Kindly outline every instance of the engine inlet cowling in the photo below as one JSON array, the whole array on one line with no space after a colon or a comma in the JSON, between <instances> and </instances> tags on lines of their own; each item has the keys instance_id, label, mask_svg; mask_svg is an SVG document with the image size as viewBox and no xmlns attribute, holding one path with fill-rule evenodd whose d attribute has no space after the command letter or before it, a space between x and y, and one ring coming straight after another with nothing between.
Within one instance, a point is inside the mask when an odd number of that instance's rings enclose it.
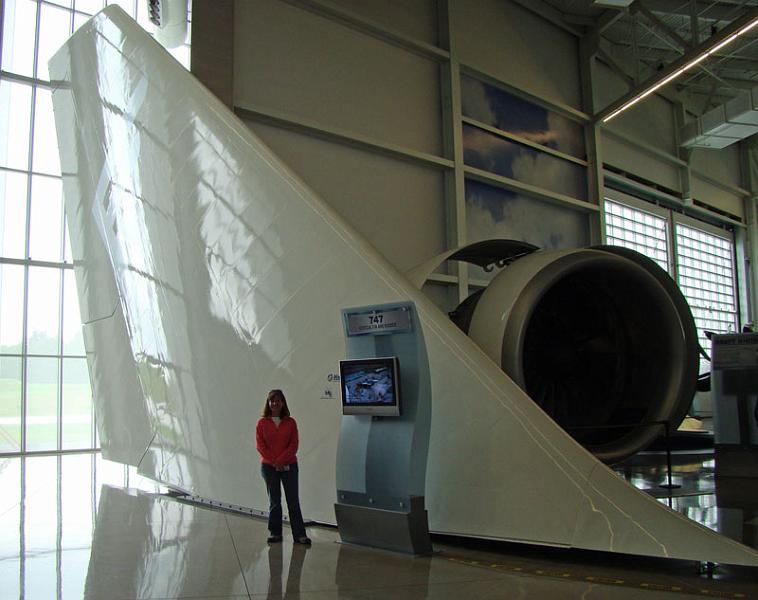
<instances>
[{"instance_id":1,"label":"engine inlet cowling","mask_svg":"<svg viewBox=\"0 0 758 600\"><path fill-rule=\"evenodd\" d=\"M538 405L579 442L605 463L617 462L641 450L663 432L663 421L676 428L684 417L695 392L698 366L698 344L695 326L689 307L675 283L655 262L632 250L609 246L562 251L529 251L504 259L488 255L486 259L506 265L485 289L473 293L450 316ZM464 249L447 258L469 260ZM478 255L487 255L485 242L478 243Z\"/></svg>"}]
</instances>

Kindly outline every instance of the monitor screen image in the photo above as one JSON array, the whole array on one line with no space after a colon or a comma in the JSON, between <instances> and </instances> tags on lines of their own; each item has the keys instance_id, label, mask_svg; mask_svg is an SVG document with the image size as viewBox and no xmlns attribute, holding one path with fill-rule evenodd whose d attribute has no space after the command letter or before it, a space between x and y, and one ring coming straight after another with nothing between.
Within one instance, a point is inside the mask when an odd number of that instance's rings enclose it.
<instances>
[{"instance_id":1,"label":"monitor screen image","mask_svg":"<svg viewBox=\"0 0 758 600\"><path fill-rule=\"evenodd\" d=\"M379 358L357 359L340 361L340 369L343 415L361 415L396 416L400 415L399 376L398 361L396 357L383 357Z\"/></svg>"}]
</instances>

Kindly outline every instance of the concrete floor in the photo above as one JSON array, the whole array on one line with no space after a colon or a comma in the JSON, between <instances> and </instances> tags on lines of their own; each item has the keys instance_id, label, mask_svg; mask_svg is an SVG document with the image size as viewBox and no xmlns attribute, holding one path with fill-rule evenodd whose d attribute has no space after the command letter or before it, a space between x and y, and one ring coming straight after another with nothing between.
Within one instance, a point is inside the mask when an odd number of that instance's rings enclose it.
<instances>
[{"instance_id":1,"label":"concrete floor","mask_svg":"<svg viewBox=\"0 0 758 600\"><path fill-rule=\"evenodd\" d=\"M293 545L286 529L284 544L266 545L266 521L179 502L161 488L124 467L90 453L0 459L0 599L254 598L355 599L484 598L673 598L693 597L758 598L758 570L718 565L711 579L694 563L434 536L434 555L418 558L341 544L335 528L310 525L311 548ZM743 481L724 484L713 477L712 456L674 456L674 482L681 484L668 499L668 490L657 486L666 479L660 455L642 455L617 469L619 474L692 518L756 547L758 495ZM730 506L720 506L719 498L729 497ZM736 507L733 495L746 492ZM727 497L718 492L729 486Z\"/></svg>"}]
</instances>

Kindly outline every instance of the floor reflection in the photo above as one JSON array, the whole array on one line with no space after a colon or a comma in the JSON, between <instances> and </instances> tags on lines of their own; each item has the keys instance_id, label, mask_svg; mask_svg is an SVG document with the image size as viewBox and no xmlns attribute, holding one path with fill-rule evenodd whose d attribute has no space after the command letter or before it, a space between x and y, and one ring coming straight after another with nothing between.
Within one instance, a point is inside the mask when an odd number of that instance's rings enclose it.
<instances>
[{"instance_id":1,"label":"floor reflection","mask_svg":"<svg viewBox=\"0 0 758 600\"><path fill-rule=\"evenodd\" d=\"M96 453L25 457L0 458L0 583L0 598L83 598L102 484L107 483L160 492L159 486L136 474L135 470L104 460Z\"/></svg>"},{"instance_id":2,"label":"floor reflection","mask_svg":"<svg viewBox=\"0 0 758 600\"><path fill-rule=\"evenodd\" d=\"M92 543L92 548L84 596L94 598L106 598L111 590L118 589L126 598L174 598L198 595L234 596L246 594L247 590L241 571L241 565L230 536L227 522L223 513L199 509L164 496L142 493L103 485Z\"/></svg>"},{"instance_id":3,"label":"floor reflection","mask_svg":"<svg viewBox=\"0 0 758 600\"><path fill-rule=\"evenodd\" d=\"M268 558L268 566L270 578L267 598L274 600L297 597L300 593L301 576L304 562L309 548L298 544L292 544L286 571L287 575L284 578L285 564L283 543L269 545L265 552Z\"/></svg>"},{"instance_id":4,"label":"floor reflection","mask_svg":"<svg viewBox=\"0 0 758 600\"><path fill-rule=\"evenodd\" d=\"M674 510L699 523L730 538L754 548L758 549L758 479L726 477L716 477L716 466L712 450L686 453L673 453L672 458L671 480L675 487L668 488L668 475L666 455L661 452L644 452L615 467L617 473L632 484L654 497Z\"/></svg>"},{"instance_id":5,"label":"floor reflection","mask_svg":"<svg viewBox=\"0 0 758 600\"><path fill-rule=\"evenodd\" d=\"M179 502L158 485L137 475L134 470L103 460L96 453L0 459L0 599L225 598L337 598L382 599L390 597L413 599L477 597L496 598L655 598L715 595L758 599L757 571L722 567L717 582L698 574L691 563L572 551L481 540L434 537L435 555L416 557L342 544L334 527L309 527L313 547L297 546L286 533L282 544L267 545L266 521ZM642 485L681 512L732 537L756 546L756 493L742 484L730 486L706 473L698 482L693 464L679 457L675 462L675 478L683 486L662 497L658 485L667 477L655 463L624 465L619 474Z\"/></svg>"}]
</instances>

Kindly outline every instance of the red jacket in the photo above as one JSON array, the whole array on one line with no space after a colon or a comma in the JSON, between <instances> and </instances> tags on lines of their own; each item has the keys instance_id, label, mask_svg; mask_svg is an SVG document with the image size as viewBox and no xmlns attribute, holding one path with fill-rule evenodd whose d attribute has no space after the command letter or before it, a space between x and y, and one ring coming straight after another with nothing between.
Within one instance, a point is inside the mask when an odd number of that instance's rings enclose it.
<instances>
[{"instance_id":1,"label":"red jacket","mask_svg":"<svg viewBox=\"0 0 758 600\"><path fill-rule=\"evenodd\" d=\"M256 427L256 447L261 457L261 462L274 466L282 466L295 463L299 440L296 422L292 417L283 417L278 427L271 417L263 417L258 420Z\"/></svg>"}]
</instances>

